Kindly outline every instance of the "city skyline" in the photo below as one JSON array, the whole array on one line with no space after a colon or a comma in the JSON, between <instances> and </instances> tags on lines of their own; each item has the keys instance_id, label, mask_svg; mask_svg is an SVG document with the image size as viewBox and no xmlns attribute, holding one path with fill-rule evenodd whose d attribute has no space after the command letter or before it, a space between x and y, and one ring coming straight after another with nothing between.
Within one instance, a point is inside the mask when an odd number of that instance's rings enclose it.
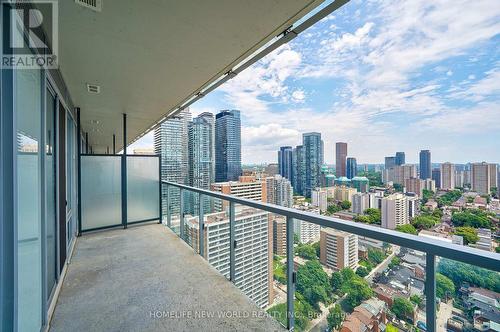
<instances>
[{"instance_id":1,"label":"city skyline","mask_svg":"<svg viewBox=\"0 0 500 332\"><path fill-rule=\"evenodd\" d=\"M350 147L349 154L357 158L358 163L382 163L385 156L404 150L407 163L418 163L418 151L425 149L433 151L433 162L465 163L477 161L500 162L500 151L493 142L499 141L500 118L498 90L500 85L500 64L495 60L498 25L492 17L496 12L483 9L495 7L495 2L482 1L478 4L464 2L460 5L468 20L455 20L455 9L443 3L430 4L422 1L408 1L380 4L376 1L361 6L359 1L352 1L335 14L322 20L307 33L271 54L191 107L194 116L204 111L218 112L223 109L240 109L242 118L242 163L274 162L277 149L281 146L295 146L300 143L302 133L313 131L321 132L325 143L325 161L330 164L334 162L334 144L338 141L347 142ZM411 62L402 60L412 58Z\"/></svg>"}]
</instances>

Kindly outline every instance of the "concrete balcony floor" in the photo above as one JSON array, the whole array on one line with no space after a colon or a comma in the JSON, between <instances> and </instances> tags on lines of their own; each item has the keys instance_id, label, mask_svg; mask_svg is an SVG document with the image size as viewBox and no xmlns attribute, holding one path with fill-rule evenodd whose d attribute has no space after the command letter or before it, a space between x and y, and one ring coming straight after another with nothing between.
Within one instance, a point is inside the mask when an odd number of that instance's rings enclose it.
<instances>
[{"instance_id":1,"label":"concrete balcony floor","mask_svg":"<svg viewBox=\"0 0 500 332\"><path fill-rule=\"evenodd\" d=\"M68 269L50 325L50 331L252 331L281 331L285 330L278 322L267 316L230 282L213 268L164 225L150 224L121 229L110 230L81 236L77 241L75 251ZM200 318L201 315L214 315L209 318Z\"/></svg>"}]
</instances>

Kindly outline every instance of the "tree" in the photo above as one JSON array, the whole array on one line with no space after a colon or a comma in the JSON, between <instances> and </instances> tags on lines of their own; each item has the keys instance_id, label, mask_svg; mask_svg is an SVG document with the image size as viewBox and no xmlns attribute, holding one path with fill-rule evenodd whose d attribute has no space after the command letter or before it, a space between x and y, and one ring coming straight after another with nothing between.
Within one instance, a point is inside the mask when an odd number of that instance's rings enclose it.
<instances>
[{"instance_id":1,"label":"tree","mask_svg":"<svg viewBox=\"0 0 500 332\"><path fill-rule=\"evenodd\" d=\"M441 209L436 209L432 211L432 216L436 218L437 218L438 223L439 222L443 216L443 213Z\"/></svg>"},{"instance_id":2,"label":"tree","mask_svg":"<svg viewBox=\"0 0 500 332\"><path fill-rule=\"evenodd\" d=\"M373 292L369 285L367 281L360 277L357 276L350 280L347 286L345 286L347 295L345 299L345 303L350 312L351 311L362 302L368 299L373 296Z\"/></svg>"},{"instance_id":3,"label":"tree","mask_svg":"<svg viewBox=\"0 0 500 332\"><path fill-rule=\"evenodd\" d=\"M453 281L447 277L440 273L436 273L436 296L442 299L446 298L451 297L454 295L455 291L455 287Z\"/></svg>"},{"instance_id":4,"label":"tree","mask_svg":"<svg viewBox=\"0 0 500 332\"><path fill-rule=\"evenodd\" d=\"M439 219L435 217L426 215L420 215L422 216L418 216L413 220L412 224L415 228L420 229L429 229L433 227L438 223L439 223ZM434 210L437 211L439 210Z\"/></svg>"},{"instance_id":5,"label":"tree","mask_svg":"<svg viewBox=\"0 0 500 332\"><path fill-rule=\"evenodd\" d=\"M364 266L359 266L357 270L356 269L356 274L361 277L363 278L367 276L369 274L369 270L368 272L367 268L363 267Z\"/></svg>"},{"instance_id":6,"label":"tree","mask_svg":"<svg viewBox=\"0 0 500 332\"><path fill-rule=\"evenodd\" d=\"M404 298L398 297L396 298L395 298L392 306L391 309L398 318L401 319L411 318L413 314L414 310L414 307L412 303L408 300Z\"/></svg>"},{"instance_id":7,"label":"tree","mask_svg":"<svg viewBox=\"0 0 500 332\"><path fill-rule=\"evenodd\" d=\"M328 276L322 267L318 260L310 260L304 265L299 267L297 273L297 291L303 295L305 300L315 308L319 310L319 302L325 302L328 298L331 292L330 281Z\"/></svg>"},{"instance_id":8,"label":"tree","mask_svg":"<svg viewBox=\"0 0 500 332\"><path fill-rule=\"evenodd\" d=\"M320 257L320 242L318 241L314 243L311 246L315 249L316 253L316 256L319 257Z\"/></svg>"},{"instance_id":9,"label":"tree","mask_svg":"<svg viewBox=\"0 0 500 332\"><path fill-rule=\"evenodd\" d=\"M355 219L352 219L356 222L359 222L369 224L371 223L371 220L369 216L365 215L359 215L353 218Z\"/></svg>"},{"instance_id":10,"label":"tree","mask_svg":"<svg viewBox=\"0 0 500 332\"><path fill-rule=\"evenodd\" d=\"M403 190L403 185L398 183L394 183L393 186L394 190L398 192L402 192Z\"/></svg>"},{"instance_id":11,"label":"tree","mask_svg":"<svg viewBox=\"0 0 500 332\"><path fill-rule=\"evenodd\" d=\"M423 205L427 203L428 200L434 196L434 192L426 189L423 189L422 200L421 202Z\"/></svg>"},{"instance_id":12,"label":"tree","mask_svg":"<svg viewBox=\"0 0 500 332\"><path fill-rule=\"evenodd\" d=\"M373 208L369 208L365 210L364 213L370 217L370 223L375 224L381 224L381 211L378 209Z\"/></svg>"},{"instance_id":13,"label":"tree","mask_svg":"<svg viewBox=\"0 0 500 332\"><path fill-rule=\"evenodd\" d=\"M343 275L338 271L337 271L333 273L330 279L330 284L334 292L340 294L344 282Z\"/></svg>"},{"instance_id":14,"label":"tree","mask_svg":"<svg viewBox=\"0 0 500 332\"><path fill-rule=\"evenodd\" d=\"M348 210L351 206L351 202L347 200L343 200L345 201L340 202L340 207L344 210Z\"/></svg>"},{"instance_id":15,"label":"tree","mask_svg":"<svg viewBox=\"0 0 500 332\"><path fill-rule=\"evenodd\" d=\"M329 329L333 330L339 330L342 325L345 316L339 304L335 304L335 306L329 310L329 315L328 313L327 320Z\"/></svg>"},{"instance_id":16,"label":"tree","mask_svg":"<svg viewBox=\"0 0 500 332\"><path fill-rule=\"evenodd\" d=\"M368 249L368 259L372 264L377 265L381 263L385 258L385 254L381 250L375 249L371 248L373 249Z\"/></svg>"},{"instance_id":17,"label":"tree","mask_svg":"<svg viewBox=\"0 0 500 332\"><path fill-rule=\"evenodd\" d=\"M452 220L453 224L457 227L466 226L477 228L492 228L492 224L489 218L489 214L482 211L478 209L472 209L462 212L457 212L452 215Z\"/></svg>"},{"instance_id":18,"label":"tree","mask_svg":"<svg viewBox=\"0 0 500 332\"><path fill-rule=\"evenodd\" d=\"M457 227L454 232L455 235L463 236L464 244L471 244L476 243L479 239L479 237L476 229L475 228L469 227L463 226L465 227Z\"/></svg>"},{"instance_id":19,"label":"tree","mask_svg":"<svg viewBox=\"0 0 500 332\"><path fill-rule=\"evenodd\" d=\"M296 254L301 257L308 260L317 259L316 253L316 249L311 245L309 245L303 244L296 247Z\"/></svg>"},{"instance_id":20,"label":"tree","mask_svg":"<svg viewBox=\"0 0 500 332\"><path fill-rule=\"evenodd\" d=\"M414 226L410 224L405 224L396 227L396 230L401 232L410 234L417 235L417 232Z\"/></svg>"},{"instance_id":21,"label":"tree","mask_svg":"<svg viewBox=\"0 0 500 332\"><path fill-rule=\"evenodd\" d=\"M441 259L439 262L437 271L452 280L456 288L460 288L464 282L466 282L477 287L487 288L496 292L500 292L500 279L497 272L471 265L447 259Z\"/></svg>"},{"instance_id":22,"label":"tree","mask_svg":"<svg viewBox=\"0 0 500 332\"><path fill-rule=\"evenodd\" d=\"M441 196L436 199L439 207L444 206L449 206L460 198L462 194L460 190L455 190L448 192Z\"/></svg>"},{"instance_id":23,"label":"tree","mask_svg":"<svg viewBox=\"0 0 500 332\"><path fill-rule=\"evenodd\" d=\"M395 267L395 266L399 266L401 262L401 259L399 257L395 256L391 259L391 262L389 264L389 268L391 269Z\"/></svg>"},{"instance_id":24,"label":"tree","mask_svg":"<svg viewBox=\"0 0 500 332\"><path fill-rule=\"evenodd\" d=\"M334 204L327 206L327 211L329 214L333 214L342 210L342 208L335 204Z\"/></svg>"},{"instance_id":25,"label":"tree","mask_svg":"<svg viewBox=\"0 0 500 332\"><path fill-rule=\"evenodd\" d=\"M422 303L423 299L419 296L415 294L410 296L410 301L418 306L420 306Z\"/></svg>"}]
</instances>

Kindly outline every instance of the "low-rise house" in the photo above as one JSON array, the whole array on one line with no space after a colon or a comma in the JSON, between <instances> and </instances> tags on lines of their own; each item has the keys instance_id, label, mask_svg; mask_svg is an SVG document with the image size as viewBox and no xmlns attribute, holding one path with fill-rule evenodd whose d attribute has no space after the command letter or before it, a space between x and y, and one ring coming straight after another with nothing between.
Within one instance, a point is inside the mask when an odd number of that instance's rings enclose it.
<instances>
[{"instance_id":1,"label":"low-rise house","mask_svg":"<svg viewBox=\"0 0 500 332\"><path fill-rule=\"evenodd\" d=\"M387 323L386 310L387 312L387 306L385 302L374 298L365 301L355 308L353 312L346 317L340 330L340 332L357 332L361 331L366 332L377 332L384 331Z\"/></svg>"}]
</instances>

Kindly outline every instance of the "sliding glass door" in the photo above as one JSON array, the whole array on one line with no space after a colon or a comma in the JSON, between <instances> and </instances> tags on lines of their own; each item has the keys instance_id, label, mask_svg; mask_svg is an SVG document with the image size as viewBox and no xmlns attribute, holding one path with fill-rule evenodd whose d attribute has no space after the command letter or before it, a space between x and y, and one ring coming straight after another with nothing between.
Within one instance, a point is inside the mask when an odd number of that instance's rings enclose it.
<instances>
[{"instance_id":1,"label":"sliding glass door","mask_svg":"<svg viewBox=\"0 0 500 332\"><path fill-rule=\"evenodd\" d=\"M45 239L46 248L45 252L46 256L46 286L47 292L45 301L49 301L53 293L57 280L57 201L56 164L57 160L56 155L57 150L55 146L56 138L56 110L57 101L54 93L50 87L47 87L46 94L45 127L45 173L46 179L45 194L46 208L45 233L46 241Z\"/></svg>"}]
</instances>

